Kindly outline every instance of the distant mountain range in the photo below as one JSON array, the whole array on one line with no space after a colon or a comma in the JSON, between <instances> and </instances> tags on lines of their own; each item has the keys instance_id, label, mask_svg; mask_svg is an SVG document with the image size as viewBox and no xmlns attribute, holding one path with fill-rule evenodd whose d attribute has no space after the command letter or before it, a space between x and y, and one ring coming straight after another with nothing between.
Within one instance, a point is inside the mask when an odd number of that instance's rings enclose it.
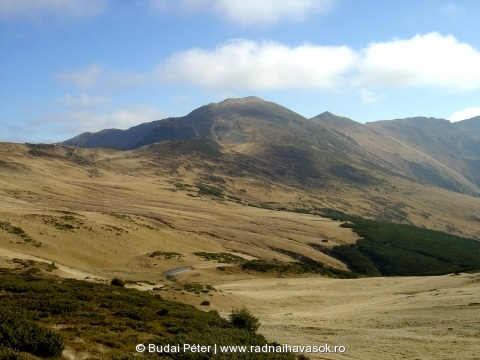
<instances>
[{"instance_id":1,"label":"distant mountain range","mask_svg":"<svg viewBox=\"0 0 480 360\"><path fill-rule=\"evenodd\" d=\"M254 97L230 99L200 107L183 117L171 118L144 123L126 130L108 129L93 133L84 133L61 143L62 145L75 146L87 148L106 147L124 150L147 151L149 145L162 143L166 145L153 148L165 156L173 155L176 147L198 151L206 146L211 150L210 154L217 160L223 156L240 173L258 170L275 181L317 188L340 181L361 186L377 186L392 176L431 185L474 196L480 196L480 117L453 123L443 119L420 117L372 122L364 124L326 112L308 119L280 105Z\"/></svg>"}]
</instances>

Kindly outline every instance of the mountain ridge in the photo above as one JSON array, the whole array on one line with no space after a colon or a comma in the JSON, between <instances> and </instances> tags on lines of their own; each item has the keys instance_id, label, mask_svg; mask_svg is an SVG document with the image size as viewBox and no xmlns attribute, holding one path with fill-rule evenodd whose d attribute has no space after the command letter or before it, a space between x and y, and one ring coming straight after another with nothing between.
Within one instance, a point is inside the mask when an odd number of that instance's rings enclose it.
<instances>
[{"instance_id":1,"label":"mountain ridge","mask_svg":"<svg viewBox=\"0 0 480 360\"><path fill-rule=\"evenodd\" d=\"M125 150L133 150L148 145L169 141L211 140L218 143L227 151L240 153L270 164L270 170L277 175L279 181L295 178L299 186L320 187L326 182L345 181L358 185L377 184L390 176L406 177L412 180L475 196L480 196L480 130L480 116L452 124L448 120L429 117L416 117L404 119L383 120L362 124L351 119L333 114L327 111L309 119L281 105L254 96L238 99L233 98L202 106L181 117L168 118L138 125L126 130L108 129L95 133L83 133L60 144L84 147L113 147Z\"/></svg>"}]
</instances>

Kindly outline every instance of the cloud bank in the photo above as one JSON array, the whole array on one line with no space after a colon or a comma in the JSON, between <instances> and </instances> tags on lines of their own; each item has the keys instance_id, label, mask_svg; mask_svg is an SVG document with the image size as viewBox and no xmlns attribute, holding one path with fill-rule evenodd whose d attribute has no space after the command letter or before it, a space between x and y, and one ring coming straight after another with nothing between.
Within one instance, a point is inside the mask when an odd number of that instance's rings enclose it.
<instances>
[{"instance_id":1,"label":"cloud bank","mask_svg":"<svg viewBox=\"0 0 480 360\"><path fill-rule=\"evenodd\" d=\"M157 108L149 105L137 105L135 106L129 106L103 111L99 111L94 109L78 108L62 113L55 113L47 115L30 123L30 126L39 126L46 127L51 129L52 134L77 134L85 132L93 132L111 128L122 129L126 129L141 123L153 121L155 119L161 119L165 117L164 112Z\"/></svg>"},{"instance_id":2,"label":"cloud bank","mask_svg":"<svg viewBox=\"0 0 480 360\"><path fill-rule=\"evenodd\" d=\"M267 89L322 88L332 88L339 82L339 78L353 68L357 57L354 52L346 46L338 47L330 47L307 45L292 48L278 43L270 42L258 42L246 40L234 40L221 45L212 51L200 49L194 49L175 54L164 62L158 71L158 75L162 80L170 82L190 83L209 88L262 90Z\"/></svg>"},{"instance_id":3,"label":"cloud bank","mask_svg":"<svg viewBox=\"0 0 480 360\"><path fill-rule=\"evenodd\" d=\"M247 90L316 88L320 89L345 87L364 88L397 88L420 87L446 90L456 92L466 92L480 88L480 51L465 43L461 43L451 35L446 36L433 32L423 35L417 35L409 39L396 39L386 42L371 43L363 49L356 51L346 46L321 46L309 44L296 47L291 47L275 42L259 42L247 40L235 40L224 43L211 50L196 48L177 53L163 62L156 73L161 80L173 83L188 83L211 89L243 89Z\"/></svg>"},{"instance_id":4,"label":"cloud bank","mask_svg":"<svg viewBox=\"0 0 480 360\"><path fill-rule=\"evenodd\" d=\"M480 87L480 52L467 44L461 43L453 36L443 36L438 33L434 32L423 35L417 35L410 39L376 43L370 44L363 52L362 60L359 66L359 83L386 87L429 87L446 89L454 91L469 91Z\"/></svg>"},{"instance_id":5,"label":"cloud bank","mask_svg":"<svg viewBox=\"0 0 480 360\"><path fill-rule=\"evenodd\" d=\"M155 107L147 105L138 105L129 107L121 108L108 112L98 114L85 111L73 112L68 114L67 118L69 125L75 127L75 132L96 131L112 128L121 129L126 129L138 124L163 118L165 115L161 110Z\"/></svg>"}]
</instances>

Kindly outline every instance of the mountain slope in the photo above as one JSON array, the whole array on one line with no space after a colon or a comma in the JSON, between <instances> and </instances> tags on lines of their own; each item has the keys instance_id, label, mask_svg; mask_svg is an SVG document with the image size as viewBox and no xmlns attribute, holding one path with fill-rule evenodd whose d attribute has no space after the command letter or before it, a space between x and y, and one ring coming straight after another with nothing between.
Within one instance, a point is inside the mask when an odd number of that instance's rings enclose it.
<instances>
[{"instance_id":1,"label":"mountain slope","mask_svg":"<svg viewBox=\"0 0 480 360\"><path fill-rule=\"evenodd\" d=\"M391 177L404 178L475 196L479 194L480 168L479 164L480 152L479 118L452 124L445 120L429 118L400 119L363 124L326 112L311 119L307 119L283 106L254 97L238 99L228 99L219 103L212 103L201 107L182 117L165 119L139 125L126 130L111 129L92 134L82 134L62 144L86 147L105 146L128 150L168 141L212 141L220 145L223 153L242 155L250 169L264 168L270 174L269 179L282 183L310 188L322 188L329 184L349 184L353 186L378 185L383 182L391 183Z\"/></svg>"},{"instance_id":2,"label":"mountain slope","mask_svg":"<svg viewBox=\"0 0 480 360\"><path fill-rule=\"evenodd\" d=\"M115 146L121 149L133 149L166 141L205 140L217 142L227 151L232 151L255 159L259 165L265 166L279 178L288 183L320 185L334 178L360 184L375 183L375 176L365 171L365 160L358 155L364 154L363 150L343 136L315 124L291 110L274 103L265 101L256 97L248 97L241 99L228 99L217 104L213 103L203 106L180 118L172 118L141 125L124 131L108 130L90 135L88 142L82 140L84 135L68 140L62 144L88 147L93 146Z\"/></svg>"},{"instance_id":3,"label":"mountain slope","mask_svg":"<svg viewBox=\"0 0 480 360\"><path fill-rule=\"evenodd\" d=\"M442 187L453 191L462 192L474 195L478 193L480 168L477 163L480 156L480 137L468 128L475 128L477 120L473 119L463 128L459 123L453 124L446 120L430 118L416 118L392 120L361 124L349 119L339 117L329 113L323 113L310 120L334 132L342 134L370 153L375 155L393 172L410 178L414 180Z\"/></svg>"},{"instance_id":4,"label":"mountain slope","mask_svg":"<svg viewBox=\"0 0 480 360\"><path fill-rule=\"evenodd\" d=\"M127 130L111 129L106 129L95 133L87 132L65 141L60 144L70 146L77 146L86 148L107 147L121 149L128 149L133 147L157 125L159 121L152 121L135 126Z\"/></svg>"},{"instance_id":5,"label":"mountain slope","mask_svg":"<svg viewBox=\"0 0 480 360\"><path fill-rule=\"evenodd\" d=\"M474 131L480 127L480 118L472 119L464 124L458 123L452 123L447 120L431 118L418 117L414 118L385 121L380 121L368 124L366 126L379 132L390 136L406 144L441 163L449 170L459 174L476 186L480 188L480 168L479 164L480 156L480 130ZM409 164L412 170L421 178L423 177L440 186L454 190L458 190L458 183L460 179L447 178L446 170L425 162L414 162Z\"/></svg>"}]
</instances>

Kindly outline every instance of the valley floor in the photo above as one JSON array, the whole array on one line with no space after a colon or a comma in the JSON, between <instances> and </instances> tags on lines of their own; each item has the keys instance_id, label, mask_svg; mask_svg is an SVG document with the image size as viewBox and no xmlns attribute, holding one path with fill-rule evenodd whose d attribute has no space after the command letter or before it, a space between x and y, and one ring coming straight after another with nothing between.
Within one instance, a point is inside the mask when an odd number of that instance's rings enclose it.
<instances>
[{"instance_id":1,"label":"valley floor","mask_svg":"<svg viewBox=\"0 0 480 360\"><path fill-rule=\"evenodd\" d=\"M247 274L232 274L219 277L214 268L208 267L176 274L176 281L190 283L195 280L213 285L216 291L206 294L172 291L160 291L161 297L192 304L204 310L216 310L226 318L231 310L245 307L261 321L259 332L269 340L293 346L343 346L347 350L343 353L307 354L311 359L418 359L426 360L449 359L477 359L480 351L480 273L437 276L431 277L392 277L353 279L349 280L313 277L291 278L265 277L261 278ZM56 263L58 269L52 272L60 276L108 282L105 278ZM34 260L37 265L44 259L17 252L1 249L0 254L0 265L10 267L13 259ZM146 290L153 289L147 284L137 284L136 288ZM209 307L199 306L201 301L207 299L212 303Z\"/></svg>"},{"instance_id":2,"label":"valley floor","mask_svg":"<svg viewBox=\"0 0 480 360\"><path fill-rule=\"evenodd\" d=\"M262 325L259 331L270 340L289 345L318 345L345 346L346 352L342 354L306 354L313 359L472 359L477 359L480 352L480 273L429 277L374 278L347 280L311 278L255 279L230 282L215 287L232 297L231 301L212 301L213 305L225 313L233 306L244 305L259 317Z\"/></svg>"}]
</instances>

